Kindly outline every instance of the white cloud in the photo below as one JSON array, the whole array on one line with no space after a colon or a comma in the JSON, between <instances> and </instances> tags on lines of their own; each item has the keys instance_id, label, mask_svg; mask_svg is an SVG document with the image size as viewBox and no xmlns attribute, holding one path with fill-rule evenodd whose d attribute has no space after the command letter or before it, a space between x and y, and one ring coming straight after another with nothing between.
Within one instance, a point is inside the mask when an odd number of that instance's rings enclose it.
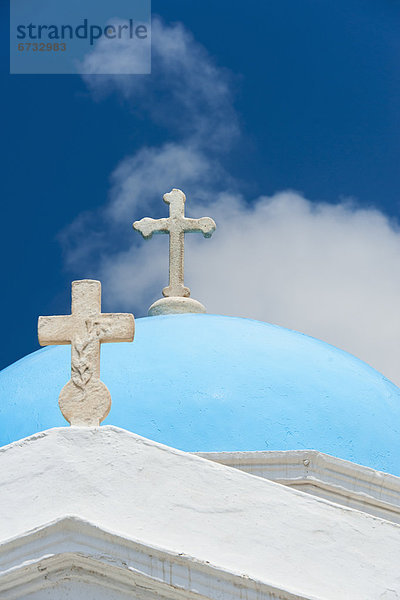
<instances>
[{"instance_id":1,"label":"white cloud","mask_svg":"<svg viewBox=\"0 0 400 600\"><path fill-rule=\"evenodd\" d=\"M94 216L84 212L59 236L65 252L66 265L74 272L83 271L93 276L98 270L98 265L107 262L107 255L115 253L115 247L125 256L132 243L132 231L128 224L158 204L164 193L177 185L184 188L189 196L203 201L221 189L236 189L235 181L220 165L220 156L231 144L238 134L238 121L233 106L229 74L216 66L206 51L181 24L166 25L156 17L152 23L152 76L85 75L84 80L96 98L116 92L126 101L131 111L140 113L169 131L169 141L158 147L143 147L121 161L111 177L110 202ZM118 65L125 67L131 58L132 48L124 43L110 44L116 40L102 40L87 58L90 71L101 72L105 64L111 64L118 73Z\"/></svg>"},{"instance_id":2,"label":"white cloud","mask_svg":"<svg viewBox=\"0 0 400 600\"><path fill-rule=\"evenodd\" d=\"M176 182L190 192L195 193L197 198L206 198L210 187L218 185L221 179L225 184L228 177L216 160L210 161L205 152L197 146L189 143L169 143L159 148L143 148L134 155L123 160L112 175L111 201L106 210L109 217L117 221L129 219L136 215L141 211L147 211L154 201L159 202L166 190L168 191L174 187Z\"/></svg>"},{"instance_id":3,"label":"white cloud","mask_svg":"<svg viewBox=\"0 0 400 600\"><path fill-rule=\"evenodd\" d=\"M168 26L157 17L152 20L152 76L97 75L85 75L84 79L95 96L99 98L116 90L128 103L130 110L148 117L154 122L164 127L175 136L191 140L191 144L204 145L208 148L222 149L229 146L238 134L238 120L233 105L231 86L231 75L225 70L217 66L211 56L207 52L179 22ZM136 47L125 43L114 43L116 40L102 40L86 59L87 70L91 73L103 73L110 69L117 73L123 73L130 61L137 62Z\"/></svg>"},{"instance_id":4,"label":"white cloud","mask_svg":"<svg viewBox=\"0 0 400 600\"><path fill-rule=\"evenodd\" d=\"M93 50L86 55L80 63L79 68L79 72L84 73L88 83L96 81L96 86L104 88L110 84L110 78L114 78L114 85L118 80L123 81L130 80L123 75L136 74L145 74L150 72L151 60L151 38L148 33L143 40L134 35L131 39L123 35L115 33L115 38L108 38L104 36L95 43ZM128 23L117 19L110 19L109 24L114 28L114 32L117 32L121 29L128 28Z\"/></svg>"},{"instance_id":5,"label":"white cloud","mask_svg":"<svg viewBox=\"0 0 400 600\"><path fill-rule=\"evenodd\" d=\"M125 158L113 173L109 204L93 219L84 214L62 235L67 264L79 277L88 274L103 279L106 306L111 310L128 310L142 316L168 282L168 241L166 236L155 236L147 243L131 230L129 223L144 216L161 217L168 213L161 196L173 187L182 187L187 195L188 216L212 215L219 227L209 241L198 235L186 235L186 284L192 288L192 296L206 304L209 312L255 318L298 330L329 342L358 356L400 385L399 351L400 329L399 307L400 289L400 229L378 210L361 208L351 203L332 205L310 201L295 192L288 191L246 202L238 193L236 181L220 165L221 156L238 134L238 122L233 107L228 74L218 68L182 25L165 26L157 19L153 28L153 78L87 78L88 85L95 93L117 91L129 102L155 122L176 133L174 139L157 148L146 147ZM99 223L96 232L90 228L93 222Z\"/></svg>"},{"instance_id":6,"label":"white cloud","mask_svg":"<svg viewBox=\"0 0 400 600\"><path fill-rule=\"evenodd\" d=\"M271 322L301 331L325 340L358 356L380 370L390 378L400 383L399 355L400 323L399 313L400 279L397 275L400 271L400 231L379 211L362 209L342 204L335 206L311 202L292 192L283 192L271 198L261 198L250 208L237 202L232 210L232 202L226 198L211 209L221 227L210 244L204 244L200 253L199 240L188 259L193 284L212 312L241 315Z\"/></svg>"}]
</instances>

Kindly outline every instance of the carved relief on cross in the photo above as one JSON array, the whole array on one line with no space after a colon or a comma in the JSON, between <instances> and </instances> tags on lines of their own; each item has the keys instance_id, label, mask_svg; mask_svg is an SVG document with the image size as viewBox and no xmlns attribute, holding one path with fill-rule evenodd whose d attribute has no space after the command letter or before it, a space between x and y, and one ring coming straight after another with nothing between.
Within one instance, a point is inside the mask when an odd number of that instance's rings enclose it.
<instances>
[{"instance_id":1,"label":"carved relief on cross","mask_svg":"<svg viewBox=\"0 0 400 600\"><path fill-rule=\"evenodd\" d=\"M39 342L41 346L71 344L71 379L62 389L59 398L60 409L68 422L72 425L84 425L97 426L104 420L110 411L111 401L109 390L100 379L100 343L132 341L134 336L134 318L132 314L114 313L101 313L101 282L92 280L72 281L72 303L70 315L56 316L40 316L38 323L38 332Z\"/></svg>"},{"instance_id":2,"label":"carved relief on cross","mask_svg":"<svg viewBox=\"0 0 400 600\"><path fill-rule=\"evenodd\" d=\"M180 189L174 189L163 196L164 202L169 205L169 218L155 219L147 217L133 223L133 228L141 233L145 239L150 239L153 234L169 233L169 285L163 289L163 296L167 298L172 297L188 298L190 295L190 289L184 286L184 237L185 233L201 232L206 238L211 236L217 227L214 220L209 217L203 217L198 219L194 219L185 217L185 206L186 196ZM193 300L193 306L194 302L203 308L200 304ZM200 312L200 310L196 310L193 312Z\"/></svg>"}]
</instances>

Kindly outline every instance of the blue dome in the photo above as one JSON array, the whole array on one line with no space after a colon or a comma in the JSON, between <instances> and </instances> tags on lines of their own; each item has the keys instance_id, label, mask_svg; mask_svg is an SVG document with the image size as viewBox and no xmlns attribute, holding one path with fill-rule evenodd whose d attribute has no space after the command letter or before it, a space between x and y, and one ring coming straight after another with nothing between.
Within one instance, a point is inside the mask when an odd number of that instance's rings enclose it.
<instances>
[{"instance_id":1,"label":"blue dome","mask_svg":"<svg viewBox=\"0 0 400 600\"><path fill-rule=\"evenodd\" d=\"M154 440L187 451L236 451L313 449L400 476L400 389L366 364L352 356L320 341L287 329L248 319L193 314L154 317L137 319L135 341L131 343L107 344L102 345L102 379L110 389L113 403L110 414L104 422L127 429ZM53 346L37 351L0 372L0 446L51 427L66 425L58 406L58 394L70 377L70 346Z\"/></svg>"}]
</instances>

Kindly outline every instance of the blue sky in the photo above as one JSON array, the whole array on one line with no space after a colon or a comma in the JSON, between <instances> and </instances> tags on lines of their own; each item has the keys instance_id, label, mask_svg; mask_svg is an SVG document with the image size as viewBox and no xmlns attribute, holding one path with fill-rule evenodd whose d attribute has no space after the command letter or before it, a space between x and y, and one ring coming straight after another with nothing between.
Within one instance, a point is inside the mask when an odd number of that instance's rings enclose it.
<instances>
[{"instance_id":1,"label":"blue sky","mask_svg":"<svg viewBox=\"0 0 400 600\"><path fill-rule=\"evenodd\" d=\"M357 239L368 215L370 222L354 251L355 255L370 239L377 249L373 256L386 249L369 273L363 262L354 266L357 276L337 269L328 282L323 279L327 264L314 266L315 280L303 279L314 298L319 289L347 288L339 299L329 291L329 318L335 313L331 329L321 324L328 312L304 318L308 301L300 280L289 294L299 313L283 310L285 303L278 294L266 315L257 307L246 309L244 297L229 306L226 297L213 295L218 275L207 290L207 277L198 282L197 296L208 299L213 311L262 318L321 337L359 355L366 345L374 346L374 336L381 335L381 344L396 352L391 324L382 322L385 311L393 321L398 289L391 286L395 277L400 278L400 258L396 222L400 212L399 28L400 6L395 1L250 0L246 3L222 1L153 1L153 14L161 16L160 39L182 34L186 49L176 64L195 106L185 106L180 88L169 89L171 72L160 41L156 49L152 76L132 76L136 81L99 83L95 77L9 75L9 51L5 40L1 52L3 157L2 162L3 227L0 240L3 278L1 305L5 326L0 362L0 369L37 348L36 316L69 312L70 279L88 277L101 278L104 285L126 290L105 294L105 310L132 310L143 317L151 300L159 294L166 281L157 279L165 264L157 265L148 282L139 280L157 252L166 253L166 247L158 240L152 250L143 250L131 229L132 221L148 214L156 217L165 214L161 199L164 186L182 187L192 195L197 209L214 209L222 221L232 205L241 216L261 207L259 198L294 189L296 198L278 197L276 207L287 210L277 228L294 213L293 231L307 230L315 211L331 219L325 203L344 208L329 221L327 232L336 231L326 255L334 253L346 230L347 240ZM199 161L198 173L170 169L172 174L152 183L152 168L175 163L168 144L173 145L174 157L193 152L193 162ZM373 296L364 320L356 322L360 297ZM202 242L193 242L193 269L201 270ZM282 243L293 250L286 261L301 262L291 234ZM368 340L362 338L369 315L380 324ZM121 163L129 166L141 181L141 188L134 177L121 182ZM144 196L115 215L125 195L136 194ZM4 41L8 34L8 10L2 2L1 24ZM315 244L304 252L304 263L319 253L316 233ZM383 295L369 294L367 286L377 277ZM274 283L278 288L287 269L279 252L280 273ZM355 298L351 308L340 305L349 295ZM373 351L361 357L374 364ZM270 259L271 247L258 249ZM346 325L339 336L336 320ZM351 242L343 244L352 258ZM210 89L204 83L212 70ZM383 305L390 291L390 309ZM287 298L287 281L281 286ZM365 281L357 280L364 269ZM318 305L327 305L322 295ZM384 372L385 364L375 364ZM246 234L240 243L246 247ZM197 72L197 61L204 66ZM302 195L306 204L298 205Z\"/></svg>"}]
</instances>

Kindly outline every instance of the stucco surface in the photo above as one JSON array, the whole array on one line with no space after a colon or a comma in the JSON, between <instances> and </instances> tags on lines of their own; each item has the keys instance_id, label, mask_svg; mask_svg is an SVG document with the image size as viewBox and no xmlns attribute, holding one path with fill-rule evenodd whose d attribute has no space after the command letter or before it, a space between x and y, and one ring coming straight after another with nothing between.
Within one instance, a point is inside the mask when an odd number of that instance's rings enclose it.
<instances>
[{"instance_id":1,"label":"stucco surface","mask_svg":"<svg viewBox=\"0 0 400 600\"><path fill-rule=\"evenodd\" d=\"M172 315L137 319L134 343L107 344L102 347L101 377L111 392L112 406L105 423L119 426L159 442L187 451L232 451L312 449L396 475L400 475L400 390L372 368L350 355L317 340L283 328L252 320L209 315ZM59 392L70 377L70 348L52 347L33 353L0 373L0 446L42 430L65 424L57 403Z\"/></svg>"},{"instance_id":2,"label":"stucco surface","mask_svg":"<svg viewBox=\"0 0 400 600\"><path fill-rule=\"evenodd\" d=\"M237 573L305 596L333 600L349 597L353 600L374 600L400 597L400 581L398 559L400 552L400 527L396 525L207 460L166 447L113 427L81 428L53 429L0 450L0 515L0 543L44 524L68 515L75 515L123 537L209 564L231 573Z\"/></svg>"},{"instance_id":3,"label":"stucco surface","mask_svg":"<svg viewBox=\"0 0 400 600\"><path fill-rule=\"evenodd\" d=\"M25 596L26 600L75 600L79 599L90 600L110 600L110 596L114 600L136 600L137 597L132 595L132 593L123 593L120 591L111 590L101 585L95 585L91 583L70 581L65 581L53 587L41 590Z\"/></svg>"}]
</instances>

